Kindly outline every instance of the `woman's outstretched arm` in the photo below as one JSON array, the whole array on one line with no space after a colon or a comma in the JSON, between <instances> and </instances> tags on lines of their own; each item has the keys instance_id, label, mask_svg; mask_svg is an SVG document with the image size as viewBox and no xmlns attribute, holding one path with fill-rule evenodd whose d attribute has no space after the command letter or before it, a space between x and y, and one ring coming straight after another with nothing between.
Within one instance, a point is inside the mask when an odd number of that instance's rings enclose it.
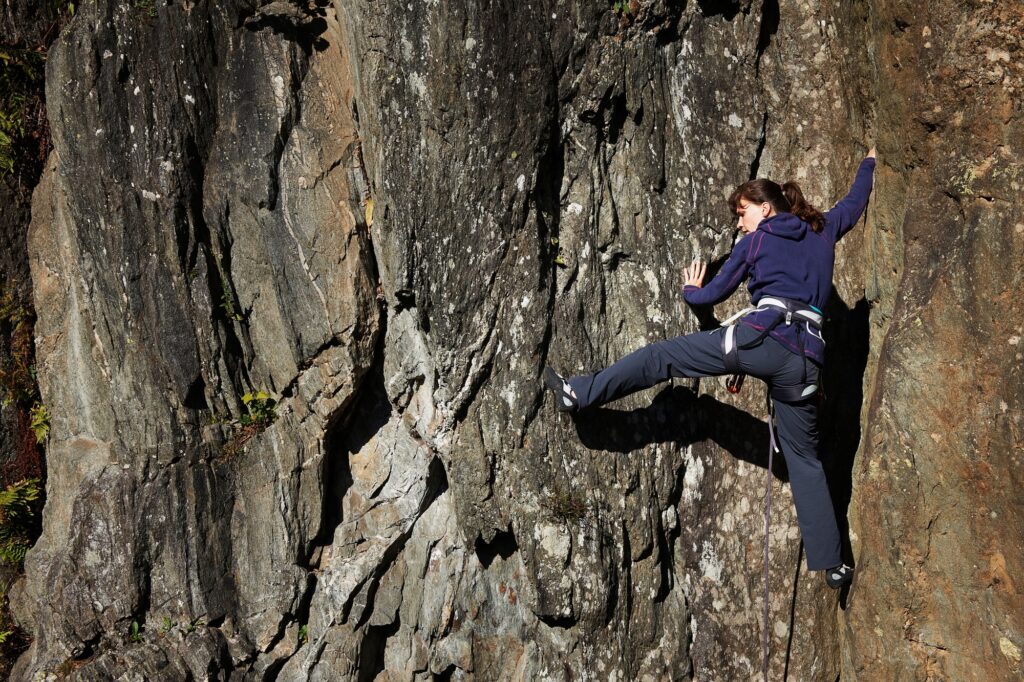
<instances>
[{"instance_id":1,"label":"woman's outstretched arm","mask_svg":"<svg viewBox=\"0 0 1024 682\"><path fill-rule=\"evenodd\" d=\"M756 237L764 237L759 232L745 237L738 242L721 270L704 288L700 287L707 267L704 263L696 261L684 271L685 281L683 295L686 302L692 305L716 304L728 298L748 275L750 266L746 259L752 244Z\"/></svg>"},{"instance_id":2,"label":"woman's outstretched arm","mask_svg":"<svg viewBox=\"0 0 1024 682\"><path fill-rule=\"evenodd\" d=\"M825 213L825 229L827 233L833 240L837 241L856 225L863 213L872 189L873 173L875 166L875 149L873 146L861 163L849 193L830 210Z\"/></svg>"}]
</instances>

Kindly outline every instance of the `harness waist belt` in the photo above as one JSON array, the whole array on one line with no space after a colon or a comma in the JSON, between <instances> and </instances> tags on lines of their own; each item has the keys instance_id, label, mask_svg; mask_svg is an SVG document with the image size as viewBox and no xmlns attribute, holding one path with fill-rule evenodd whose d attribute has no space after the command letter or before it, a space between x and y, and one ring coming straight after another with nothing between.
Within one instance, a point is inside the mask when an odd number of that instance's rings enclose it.
<instances>
[{"instance_id":1,"label":"harness waist belt","mask_svg":"<svg viewBox=\"0 0 1024 682\"><path fill-rule=\"evenodd\" d=\"M758 301L755 306L746 308L723 322L726 329L722 342L723 359L726 370L733 374L741 374L739 350L756 346L776 327L784 321L786 325L792 324L794 318L808 326L808 333L812 329L820 331L823 321L823 315L805 303L782 298L765 296ZM757 337L741 346L736 342L736 322L750 314L767 310L775 310L779 313L771 323L761 330ZM787 402L797 402L814 394L819 387L815 384L803 383L800 387L772 388L772 396ZM801 340L799 351L803 357L803 344ZM806 369L802 382L806 382Z\"/></svg>"}]
</instances>

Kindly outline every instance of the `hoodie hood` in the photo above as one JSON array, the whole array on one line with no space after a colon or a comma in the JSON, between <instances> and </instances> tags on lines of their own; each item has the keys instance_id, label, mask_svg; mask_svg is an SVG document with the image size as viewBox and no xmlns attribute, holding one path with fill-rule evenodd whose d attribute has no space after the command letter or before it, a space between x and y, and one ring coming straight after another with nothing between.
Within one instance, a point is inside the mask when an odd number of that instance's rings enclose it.
<instances>
[{"instance_id":1,"label":"hoodie hood","mask_svg":"<svg viewBox=\"0 0 1024 682\"><path fill-rule=\"evenodd\" d=\"M786 212L780 212L775 215L765 219L758 225L758 229L780 237L792 240L799 240L803 238L809 228L808 224L793 214Z\"/></svg>"}]
</instances>

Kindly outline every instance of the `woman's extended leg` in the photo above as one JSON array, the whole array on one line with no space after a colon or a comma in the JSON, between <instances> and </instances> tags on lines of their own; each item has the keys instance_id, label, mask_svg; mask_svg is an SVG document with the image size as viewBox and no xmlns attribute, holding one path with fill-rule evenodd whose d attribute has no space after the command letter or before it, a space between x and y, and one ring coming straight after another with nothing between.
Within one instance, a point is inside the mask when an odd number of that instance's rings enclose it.
<instances>
[{"instance_id":1,"label":"woman's extended leg","mask_svg":"<svg viewBox=\"0 0 1024 682\"><path fill-rule=\"evenodd\" d=\"M625 356L610 366L593 374L573 377L567 380L575 392L579 409L604 404L674 377L700 377L726 374L721 348L721 329L709 332L698 332L653 343Z\"/></svg>"}]
</instances>

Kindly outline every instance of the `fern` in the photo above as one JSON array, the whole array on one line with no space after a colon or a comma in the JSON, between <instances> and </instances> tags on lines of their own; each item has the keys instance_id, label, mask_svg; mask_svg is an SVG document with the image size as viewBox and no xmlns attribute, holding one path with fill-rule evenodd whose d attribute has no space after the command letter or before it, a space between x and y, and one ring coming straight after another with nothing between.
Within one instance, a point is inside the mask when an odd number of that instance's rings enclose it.
<instances>
[{"instance_id":1,"label":"fern","mask_svg":"<svg viewBox=\"0 0 1024 682\"><path fill-rule=\"evenodd\" d=\"M29 478L12 484L0 492L0 561L18 565L23 561L26 553L31 545L30 532L36 513L35 504L41 497L40 480L35 478Z\"/></svg>"},{"instance_id":2,"label":"fern","mask_svg":"<svg viewBox=\"0 0 1024 682\"><path fill-rule=\"evenodd\" d=\"M43 443L48 436L50 428L49 414L44 404L38 402L30 409L30 426L36 437L37 443Z\"/></svg>"},{"instance_id":3,"label":"fern","mask_svg":"<svg viewBox=\"0 0 1024 682\"><path fill-rule=\"evenodd\" d=\"M45 53L37 50L0 46L0 90L3 94L0 104L0 176L13 172L18 156L17 145L25 136L28 128L26 115L32 101L38 97L37 92L42 81L45 61Z\"/></svg>"}]
</instances>

